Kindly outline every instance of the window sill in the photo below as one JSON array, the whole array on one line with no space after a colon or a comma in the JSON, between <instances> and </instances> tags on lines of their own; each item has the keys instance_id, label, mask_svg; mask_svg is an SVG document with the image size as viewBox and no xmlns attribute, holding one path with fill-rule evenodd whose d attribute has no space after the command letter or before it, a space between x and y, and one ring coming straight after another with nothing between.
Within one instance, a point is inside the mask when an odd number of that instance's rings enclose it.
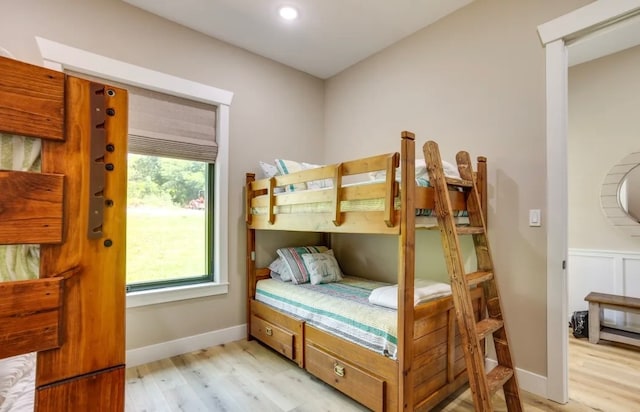
<instances>
[{"instance_id":1,"label":"window sill","mask_svg":"<svg viewBox=\"0 0 640 412\"><path fill-rule=\"evenodd\" d=\"M209 296L219 295L228 293L228 283L204 283L201 284L171 287L153 290L134 292L128 293L126 297L126 307L131 308L185 300Z\"/></svg>"}]
</instances>

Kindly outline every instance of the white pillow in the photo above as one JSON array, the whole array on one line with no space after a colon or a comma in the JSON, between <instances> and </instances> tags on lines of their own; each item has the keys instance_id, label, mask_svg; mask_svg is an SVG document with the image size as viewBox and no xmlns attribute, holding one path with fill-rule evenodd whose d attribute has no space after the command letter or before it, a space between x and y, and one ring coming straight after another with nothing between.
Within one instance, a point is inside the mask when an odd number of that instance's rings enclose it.
<instances>
[{"instance_id":1,"label":"white pillow","mask_svg":"<svg viewBox=\"0 0 640 412\"><path fill-rule=\"evenodd\" d=\"M415 279L414 290L414 306L427 301L450 295L451 293L451 288L449 284L425 279ZM384 286L373 290L368 299L370 303L381 306L387 307L393 309L397 309L398 305L398 285Z\"/></svg>"},{"instance_id":2,"label":"white pillow","mask_svg":"<svg viewBox=\"0 0 640 412\"><path fill-rule=\"evenodd\" d=\"M314 181L310 181L306 183L308 189L318 189L329 188L333 187L333 180L329 178L327 179L323 179ZM302 165L304 170L307 170L322 167L325 165L320 165L307 163L303 162Z\"/></svg>"},{"instance_id":3,"label":"white pillow","mask_svg":"<svg viewBox=\"0 0 640 412\"><path fill-rule=\"evenodd\" d=\"M307 170L324 166L325 165L320 165L283 159L275 159L277 169L280 174L284 175L298 172L303 170ZM285 190L289 192L310 189L319 189L332 187L333 183L332 179L320 179L320 180L291 184L286 186Z\"/></svg>"},{"instance_id":4,"label":"white pillow","mask_svg":"<svg viewBox=\"0 0 640 412\"><path fill-rule=\"evenodd\" d=\"M280 174L276 166L259 160L259 164L264 175L264 178L270 178L276 176Z\"/></svg>"},{"instance_id":5,"label":"white pillow","mask_svg":"<svg viewBox=\"0 0 640 412\"><path fill-rule=\"evenodd\" d=\"M259 164L264 176L264 178L272 178L272 177L281 175L279 171L275 165L261 161L259 161ZM285 189L281 187L276 187L274 191L276 193L280 193L285 191Z\"/></svg>"},{"instance_id":6,"label":"white pillow","mask_svg":"<svg viewBox=\"0 0 640 412\"><path fill-rule=\"evenodd\" d=\"M424 159L415 159L415 177L416 181L421 180L428 182L429 179L425 161ZM368 173L371 180L386 180L386 170L380 170L374 172ZM395 178L398 183L401 179L401 168L397 167L395 174Z\"/></svg>"},{"instance_id":7,"label":"white pillow","mask_svg":"<svg viewBox=\"0 0 640 412\"><path fill-rule=\"evenodd\" d=\"M268 267L272 273L277 273L282 281L291 281L292 279L291 271L285 261L279 257L273 261Z\"/></svg>"},{"instance_id":8,"label":"white pillow","mask_svg":"<svg viewBox=\"0 0 640 412\"><path fill-rule=\"evenodd\" d=\"M456 178L460 179L461 177L457 166L445 161L442 161L443 165L443 168L445 176L452 178Z\"/></svg>"},{"instance_id":9,"label":"white pillow","mask_svg":"<svg viewBox=\"0 0 640 412\"><path fill-rule=\"evenodd\" d=\"M310 282L314 285L325 283L337 282L344 278L337 261L333 255L332 251L328 251L327 253L310 253L301 255L305 265L308 269L310 278Z\"/></svg>"},{"instance_id":10,"label":"white pillow","mask_svg":"<svg viewBox=\"0 0 640 412\"><path fill-rule=\"evenodd\" d=\"M422 186L428 186L429 178L427 167L424 159L415 159L415 178L418 184ZM460 179L460 175L457 166L454 165L446 161L442 161L443 169L445 176L447 177ZM369 173L370 180L386 180L386 171L382 170ZM397 168L395 177L397 182L401 180L401 169Z\"/></svg>"}]
</instances>

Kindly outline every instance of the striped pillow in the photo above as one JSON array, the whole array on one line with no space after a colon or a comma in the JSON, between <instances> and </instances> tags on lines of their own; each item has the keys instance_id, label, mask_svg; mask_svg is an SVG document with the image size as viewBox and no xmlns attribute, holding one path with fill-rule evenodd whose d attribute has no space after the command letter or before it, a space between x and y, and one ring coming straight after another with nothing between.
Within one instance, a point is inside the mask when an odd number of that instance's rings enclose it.
<instances>
[{"instance_id":1,"label":"striped pillow","mask_svg":"<svg viewBox=\"0 0 640 412\"><path fill-rule=\"evenodd\" d=\"M285 175L298 172L304 170L303 165L299 162L290 160L280 159L275 159L275 163L277 168L281 175ZM285 186L285 191L289 192L299 191L308 189L306 183L296 183Z\"/></svg>"},{"instance_id":2,"label":"striped pillow","mask_svg":"<svg viewBox=\"0 0 640 412\"><path fill-rule=\"evenodd\" d=\"M310 280L309 270L301 256L307 253L320 253L327 252L328 248L324 246L308 246L306 247L300 247L282 248L277 250L278 255L287 265L291 274L291 281L295 284L300 284L309 282Z\"/></svg>"}]
</instances>

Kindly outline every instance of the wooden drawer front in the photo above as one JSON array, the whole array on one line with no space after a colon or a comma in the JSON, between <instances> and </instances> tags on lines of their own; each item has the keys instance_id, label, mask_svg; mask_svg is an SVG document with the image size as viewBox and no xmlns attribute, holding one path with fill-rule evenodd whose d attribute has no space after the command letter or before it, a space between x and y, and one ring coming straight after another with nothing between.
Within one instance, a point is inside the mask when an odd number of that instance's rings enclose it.
<instances>
[{"instance_id":1,"label":"wooden drawer front","mask_svg":"<svg viewBox=\"0 0 640 412\"><path fill-rule=\"evenodd\" d=\"M288 358L294 361L294 334L288 331L262 319L252 314L251 323L251 335L268 345Z\"/></svg>"},{"instance_id":2,"label":"wooden drawer front","mask_svg":"<svg viewBox=\"0 0 640 412\"><path fill-rule=\"evenodd\" d=\"M305 347L305 367L310 373L371 409L375 411L382 411L384 408L384 392L385 382L381 379L366 372L338 358L333 356L319 348L308 344Z\"/></svg>"},{"instance_id":3,"label":"wooden drawer front","mask_svg":"<svg viewBox=\"0 0 640 412\"><path fill-rule=\"evenodd\" d=\"M103 412L124 411L125 401L125 365L120 365L109 369L65 380L37 388L35 395L35 410L42 412L78 411L87 412Z\"/></svg>"}]
</instances>

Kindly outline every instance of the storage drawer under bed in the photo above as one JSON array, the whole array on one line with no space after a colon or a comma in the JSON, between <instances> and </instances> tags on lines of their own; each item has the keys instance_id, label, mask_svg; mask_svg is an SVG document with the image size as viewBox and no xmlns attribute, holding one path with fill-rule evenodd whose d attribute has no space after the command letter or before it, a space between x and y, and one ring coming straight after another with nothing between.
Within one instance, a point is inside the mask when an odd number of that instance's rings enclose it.
<instances>
[{"instance_id":1,"label":"storage drawer under bed","mask_svg":"<svg viewBox=\"0 0 640 412\"><path fill-rule=\"evenodd\" d=\"M251 301L251 325L250 332L252 336L269 346L289 359L297 362L300 367L304 367L303 344L303 322L276 311L261 303L256 301Z\"/></svg>"},{"instance_id":2,"label":"storage drawer under bed","mask_svg":"<svg viewBox=\"0 0 640 412\"><path fill-rule=\"evenodd\" d=\"M294 359L294 334L271 323L263 320L253 315L251 322L251 334L258 339L271 347L286 357L292 360Z\"/></svg>"},{"instance_id":3,"label":"storage drawer under bed","mask_svg":"<svg viewBox=\"0 0 640 412\"><path fill-rule=\"evenodd\" d=\"M384 403L385 381L378 377L345 361L339 357L327 352L323 349L308 343L305 346L305 366L306 370L323 381L337 389L361 403L365 406L375 411L384 411Z\"/></svg>"}]
</instances>

